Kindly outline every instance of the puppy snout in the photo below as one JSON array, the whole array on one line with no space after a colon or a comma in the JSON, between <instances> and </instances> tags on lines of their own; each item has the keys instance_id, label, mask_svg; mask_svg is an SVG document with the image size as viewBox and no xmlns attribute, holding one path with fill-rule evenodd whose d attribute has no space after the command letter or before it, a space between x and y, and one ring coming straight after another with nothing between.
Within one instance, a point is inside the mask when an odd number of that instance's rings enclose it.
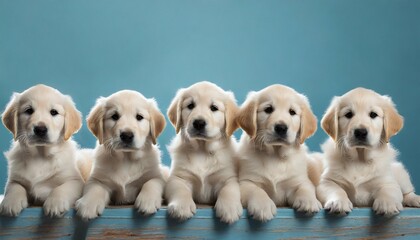
<instances>
[{"instance_id":1,"label":"puppy snout","mask_svg":"<svg viewBox=\"0 0 420 240\"><path fill-rule=\"evenodd\" d=\"M359 128L354 130L354 136L357 140L364 141L367 139L368 132L367 129L363 128Z\"/></svg>"},{"instance_id":2,"label":"puppy snout","mask_svg":"<svg viewBox=\"0 0 420 240\"><path fill-rule=\"evenodd\" d=\"M133 142L134 136L133 132L129 131L125 131L121 133L120 136L121 141L127 144L129 144Z\"/></svg>"},{"instance_id":3,"label":"puppy snout","mask_svg":"<svg viewBox=\"0 0 420 240\"><path fill-rule=\"evenodd\" d=\"M205 130L204 129L206 126L206 121L205 121L202 119L197 119L193 121L193 125L194 129L198 130L199 131Z\"/></svg>"},{"instance_id":4,"label":"puppy snout","mask_svg":"<svg viewBox=\"0 0 420 240\"><path fill-rule=\"evenodd\" d=\"M34 134L39 137L44 137L46 136L48 132L48 128L44 125L37 125L39 126L35 126L33 129Z\"/></svg>"},{"instance_id":5,"label":"puppy snout","mask_svg":"<svg viewBox=\"0 0 420 240\"><path fill-rule=\"evenodd\" d=\"M282 136L286 135L288 128L288 126L284 124L277 124L274 126L274 130L277 135Z\"/></svg>"}]
</instances>

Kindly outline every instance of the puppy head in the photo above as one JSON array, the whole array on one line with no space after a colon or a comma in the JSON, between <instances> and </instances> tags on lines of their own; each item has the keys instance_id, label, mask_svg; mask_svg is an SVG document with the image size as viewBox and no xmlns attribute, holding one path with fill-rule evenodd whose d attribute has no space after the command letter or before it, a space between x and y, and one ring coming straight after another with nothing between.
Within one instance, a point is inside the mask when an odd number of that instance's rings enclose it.
<instances>
[{"instance_id":1,"label":"puppy head","mask_svg":"<svg viewBox=\"0 0 420 240\"><path fill-rule=\"evenodd\" d=\"M129 90L124 90L115 93L106 98L102 97L98 99L96 104L92 109L87 118L88 126L89 130L93 133L100 143L105 145L109 149L120 151L135 151L143 147L147 140L149 140L156 145L156 139L164 129L166 123L163 115L159 110L154 99L147 99L138 92Z\"/></svg>"},{"instance_id":2,"label":"puppy head","mask_svg":"<svg viewBox=\"0 0 420 240\"><path fill-rule=\"evenodd\" d=\"M251 138L264 145L282 145L301 144L316 131L317 125L317 120L310 108L309 102L305 96L288 87L281 85L272 85L258 92L250 92L245 102L242 106L238 115L237 121L239 125Z\"/></svg>"},{"instance_id":3,"label":"puppy head","mask_svg":"<svg viewBox=\"0 0 420 240\"><path fill-rule=\"evenodd\" d=\"M186 136L192 139L211 140L215 140L225 136L230 137L238 127L235 118L237 110L236 101L232 92L225 91L213 83L204 81L195 84L185 89L180 89L177 93L170 106L167 114L177 133L181 130L185 131Z\"/></svg>"},{"instance_id":4,"label":"puppy head","mask_svg":"<svg viewBox=\"0 0 420 240\"><path fill-rule=\"evenodd\" d=\"M36 85L21 93L15 93L8 104L2 116L3 123L10 132L14 135L14 139L25 144L39 146L54 144L63 141L67 140L81 128L81 113L76 109L71 97L64 95L55 89L44 85Z\"/></svg>"},{"instance_id":5,"label":"puppy head","mask_svg":"<svg viewBox=\"0 0 420 240\"><path fill-rule=\"evenodd\" d=\"M356 88L339 97L334 97L321 122L322 127L327 134L340 144L344 144L347 148L373 148L389 141L391 137L399 132L403 125L403 118L398 113L391 99L387 96L382 96L372 90L361 88Z\"/></svg>"}]
</instances>

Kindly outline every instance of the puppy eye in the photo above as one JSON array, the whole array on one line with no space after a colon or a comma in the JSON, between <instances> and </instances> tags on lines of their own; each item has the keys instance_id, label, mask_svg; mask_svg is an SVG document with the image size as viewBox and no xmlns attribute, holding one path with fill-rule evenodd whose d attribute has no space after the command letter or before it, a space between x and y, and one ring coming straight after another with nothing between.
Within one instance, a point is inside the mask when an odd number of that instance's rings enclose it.
<instances>
[{"instance_id":1,"label":"puppy eye","mask_svg":"<svg viewBox=\"0 0 420 240\"><path fill-rule=\"evenodd\" d=\"M292 117L293 116L297 114L296 113L295 110L291 109L290 108L289 113Z\"/></svg>"},{"instance_id":2,"label":"puppy eye","mask_svg":"<svg viewBox=\"0 0 420 240\"><path fill-rule=\"evenodd\" d=\"M113 120L117 121L120 117L118 113L114 113L111 117Z\"/></svg>"},{"instance_id":3,"label":"puppy eye","mask_svg":"<svg viewBox=\"0 0 420 240\"><path fill-rule=\"evenodd\" d=\"M50 113L52 116L56 116L58 113L58 111L54 109L52 109L51 111L50 109Z\"/></svg>"},{"instance_id":4,"label":"puppy eye","mask_svg":"<svg viewBox=\"0 0 420 240\"><path fill-rule=\"evenodd\" d=\"M218 107L214 105L211 105L210 108L212 112L218 111Z\"/></svg>"},{"instance_id":5,"label":"puppy eye","mask_svg":"<svg viewBox=\"0 0 420 240\"><path fill-rule=\"evenodd\" d=\"M193 102L191 103L186 107L191 110L195 107L195 104Z\"/></svg>"},{"instance_id":6,"label":"puppy eye","mask_svg":"<svg viewBox=\"0 0 420 240\"><path fill-rule=\"evenodd\" d=\"M274 111L274 108L271 106L269 106L265 108L264 111L265 113L270 114Z\"/></svg>"},{"instance_id":7,"label":"puppy eye","mask_svg":"<svg viewBox=\"0 0 420 240\"><path fill-rule=\"evenodd\" d=\"M27 109L23 112L26 114L31 115L35 112L34 111L32 107Z\"/></svg>"},{"instance_id":8,"label":"puppy eye","mask_svg":"<svg viewBox=\"0 0 420 240\"><path fill-rule=\"evenodd\" d=\"M143 116L139 114L137 114L136 117L137 120L140 121L143 119Z\"/></svg>"},{"instance_id":9,"label":"puppy eye","mask_svg":"<svg viewBox=\"0 0 420 240\"><path fill-rule=\"evenodd\" d=\"M378 114L374 112L370 112L370 114L369 114L372 119L375 119L378 115Z\"/></svg>"},{"instance_id":10,"label":"puppy eye","mask_svg":"<svg viewBox=\"0 0 420 240\"><path fill-rule=\"evenodd\" d=\"M346 118L350 119L355 115L351 112L349 112L345 114L345 116Z\"/></svg>"}]
</instances>

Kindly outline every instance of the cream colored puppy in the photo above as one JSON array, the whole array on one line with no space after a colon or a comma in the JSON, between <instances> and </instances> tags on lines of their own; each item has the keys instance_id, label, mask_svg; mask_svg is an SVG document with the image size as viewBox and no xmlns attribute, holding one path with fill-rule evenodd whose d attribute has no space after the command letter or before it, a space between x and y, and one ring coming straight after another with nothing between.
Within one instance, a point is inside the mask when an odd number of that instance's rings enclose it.
<instances>
[{"instance_id":1,"label":"cream colored puppy","mask_svg":"<svg viewBox=\"0 0 420 240\"><path fill-rule=\"evenodd\" d=\"M99 98L87 118L88 127L99 141L94 151L94 160L91 172L83 191L83 197L76 202L76 207L78 215L85 219L92 219L101 214L106 206L111 202L115 204L134 204L137 209L144 214L154 214L161 206L162 198L165 181L161 171L160 162L160 152L156 145L156 139L164 129L166 123L163 115L159 110L156 103L153 99L147 99L138 92L127 90L117 92L106 98ZM80 164L82 168L89 168L90 164ZM85 169L81 171L86 177L88 171ZM89 156L85 151L84 156Z\"/></svg>"},{"instance_id":2,"label":"cream colored puppy","mask_svg":"<svg viewBox=\"0 0 420 240\"><path fill-rule=\"evenodd\" d=\"M322 127L331 138L323 146L327 166L322 176L317 193L320 200L330 212L341 213L350 212L354 206L372 206L373 210L378 214L393 215L398 213L403 208L403 204L407 206L420 207L420 197L416 195L408 174L401 163L396 160L398 152L389 144L389 139L400 131L403 125L403 119L398 113L391 99L387 96L382 96L371 90L361 88L357 88L341 96L333 99L322 120Z\"/></svg>"},{"instance_id":3,"label":"cream colored puppy","mask_svg":"<svg viewBox=\"0 0 420 240\"><path fill-rule=\"evenodd\" d=\"M299 211L303 211L311 213L318 212L322 206L316 198L314 183L309 180L307 163L315 160L309 156L304 141L316 131L317 125L317 120L310 108L309 102L305 96L286 86L280 85L272 85L258 92L251 92L242 106L237 119L240 127L245 131L240 139L239 146L240 159L239 166L239 178L242 204L255 219L265 221L272 219L277 211L276 206L291 206ZM311 175L317 172L310 170ZM316 175L310 177L316 179Z\"/></svg>"},{"instance_id":4,"label":"cream colored puppy","mask_svg":"<svg viewBox=\"0 0 420 240\"><path fill-rule=\"evenodd\" d=\"M5 155L8 161L8 179L6 186L4 199L0 205L0 215L16 216L31 203L36 205L43 204L45 214L51 216L60 216L67 212L81 195L83 186L83 181L76 167L76 156L77 144L71 139L72 135L81 128L81 114L76 108L71 98L50 87L43 85L37 85L19 93L15 93L6 108L2 116L3 123L14 136L15 141Z\"/></svg>"},{"instance_id":5,"label":"cream colored puppy","mask_svg":"<svg viewBox=\"0 0 420 240\"><path fill-rule=\"evenodd\" d=\"M196 210L196 205L194 201L205 204L215 204L216 215L224 222L231 223L239 219L242 213L235 161L235 141L231 136L236 129L235 116L237 109L233 93L224 91L214 84L207 82L199 82L185 89L179 90L168 110L169 119L175 127L177 134L170 145L169 149L172 159L171 173L166 187L165 196L168 202L168 211L171 216L183 220L192 217Z\"/></svg>"}]
</instances>

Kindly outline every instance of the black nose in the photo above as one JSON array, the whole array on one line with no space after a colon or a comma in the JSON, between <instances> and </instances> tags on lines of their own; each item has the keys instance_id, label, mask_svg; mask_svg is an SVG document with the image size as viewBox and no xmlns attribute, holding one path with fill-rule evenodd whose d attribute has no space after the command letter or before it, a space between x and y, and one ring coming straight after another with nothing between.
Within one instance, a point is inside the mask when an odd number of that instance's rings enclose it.
<instances>
[{"instance_id":1,"label":"black nose","mask_svg":"<svg viewBox=\"0 0 420 240\"><path fill-rule=\"evenodd\" d=\"M120 134L120 138L122 141L123 142L129 144L127 143L132 143L134 136L134 134L130 131L125 131L127 132L123 132Z\"/></svg>"},{"instance_id":2,"label":"black nose","mask_svg":"<svg viewBox=\"0 0 420 240\"><path fill-rule=\"evenodd\" d=\"M354 131L354 135L357 140L364 140L362 141L366 140L368 133L368 131L364 128L358 128L360 129L355 129Z\"/></svg>"},{"instance_id":3,"label":"black nose","mask_svg":"<svg viewBox=\"0 0 420 240\"><path fill-rule=\"evenodd\" d=\"M194 120L193 125L193 126L195 129L200 131L204 129L206 125L206 122L205 121L201 119L196 119L198 120Z\"/></svg>"},{"instance_id":4,"label":"black nose","mask_svg":"<svg viewBox=\"0 0 420 240\"><path fill-rule=\"evenodd\" d=\"M287 133L288 127L287 125L283 124L276 124L274 127L274 129L276 133L277 134L281 136L283 136Z\"/></svg>"},{"instance_id":5,"label":"black nose","mask_svg":"<svg viewBox=\"0 0 420 240\"><path fill-rule=\"evenodd\" d=\"M47 127L45 126L35 126L33 130L36 136L41 137L45 137L48 131Z\"/></svg>"}]
</instances>

